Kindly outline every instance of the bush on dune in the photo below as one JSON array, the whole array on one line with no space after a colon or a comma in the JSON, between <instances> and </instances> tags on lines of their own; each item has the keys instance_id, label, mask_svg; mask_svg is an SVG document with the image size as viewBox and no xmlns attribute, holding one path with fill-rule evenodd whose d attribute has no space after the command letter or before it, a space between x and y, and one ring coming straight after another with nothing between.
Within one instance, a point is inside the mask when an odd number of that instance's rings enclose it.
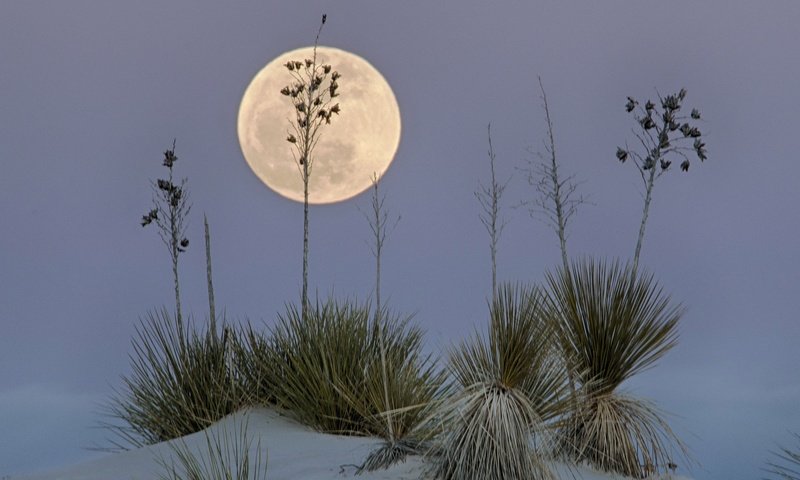
<instances>
[{"instance_id":1,"label":"bush on dune","mask_svg":"<svg viewBox=\"0 0 800 480\"><path fill-rule=\"evenodd\" d=\"M199 333L191 328L185 329L165 309L148 314L136 330L131 357L132 374L123 377L124 391L115 393L107 409L110 417L123 422L104 425L116 434L120 441L112 442L117 448L138 447L176 438L199 431L241 407L244 403L243 391L226 356L226 342L217 333L207 329Z\"/></svg>"},{"instance_id":2,"label":"bush on dune","mask_svg":"<svg viewBox=\"0 0 800 480\"><path fill-rule=\"evenodd\" d=\"M423 334L419 328L410 324L409 320L385 313L374 322L369 306L350 301L338 302L330 298L310 307L304 322L300 308L290 304L266 337L248 327L243 336L239 364L249 359L252 363L242 374L247 390L256 396L260 403L271 403L287 410L302 423L327 433L379 436L387 440L387 447L368 459L364 469L380 468L414 450L424 435L420 428L443 382L443 376L435 370L435 363L422 353Z\"/></svg>"},{"instance_id":3,"label":"bush on dune","mask_svg":"<svg viewBox=\"0 0 800 480\"><path fill-rule=\"evenodd\" d=\"M449 480L469 478L512 479L551 478L552 474L546 462L550 448L549 424L566 410L566 376L553 339L554 331L542 315L541 293L536 288L502 285L490 306L490 321L488 338L477 335L459 346L451 354L450 369L461 390L447 403L442 414L447 430L442 437L435 469L435 477Z\"/></svg>"},{"instance_id":4,"label":"bush on dune","mask_svg":"<svg viewBox=\"0 0 800 480\"><path fill-rule=\"evenodd\" d=\"M366 361L361 391L346 391L344 386L339 389L345 399L359 414L363 419L366 431L385 440L384 444L369 455L361 469L369 471L387 467L404 459L408 454L419 452L421 447L433 434L432 425L426 421L430 416L443 390L445 372L437 369L435 361L428 355L423 355L423 333L420 328L410 325L410 318L401 318L383 309L381 315L376 316L370 327L370 342L369 357Z\"/></svg>"},{"instance_id":5,"label":"bush on dune","mask_svg":"<svg viewBox=\"0 0 800 480\"><path fill-rule=\"evenodd\" d=\"M565 427L561 430L560 447L562 455L576 461L587 461L600 469L637 477L665 469L672 463L671 453L674 445L682 457L686 458L686 449L651 403L619 393L618 388L625 380L650 367L676 344L677 338L677 325L684 308L670 304L670 297L664 294L651 275L644 275L618 263L608 264L591 260L574 263L569 271L562 270L547 276L549 309L571 375L579 385L575 407L565 419Z\"/></svg>"}]
</instances>

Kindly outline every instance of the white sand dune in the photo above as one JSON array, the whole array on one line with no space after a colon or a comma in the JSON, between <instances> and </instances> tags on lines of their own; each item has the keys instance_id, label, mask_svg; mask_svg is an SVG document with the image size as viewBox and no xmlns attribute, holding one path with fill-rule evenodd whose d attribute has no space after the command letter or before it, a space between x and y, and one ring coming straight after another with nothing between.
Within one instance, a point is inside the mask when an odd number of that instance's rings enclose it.
<instances>
[{"instance_id":1,"label":"white sand dune","mask_svg":"<svg viewBox=\"0 0 800 480\"><path fill-rule=\"evenodd\" d=\"M415 456L386 470L365 473L355 477L357 465L362 464L368 453L382 443L378 438L351 437L323 434L312 430L270 409L259 408L245 410L230 416L213 425L205 432L199 432L179 439L197 454L206 450L206 433L217 436L235 434L246 422L248 434L254 439L251 456L255 454L256 442L260 439L263 458L267 461L267 480L332 480L346 478L357 478L365 480L414 480L422 478L427 466L420 457ZM125 452L113 454L75 466L42 474L10 477L10 480L158 480L164 469L159 464L159 458L169 459L173 452L171 441ZM597 473L582 467L566 468L562 465L555 465L561 479L614 480L622 477ZM672 477L678 480L685 477Z\"/></svg>"}]
</instances>

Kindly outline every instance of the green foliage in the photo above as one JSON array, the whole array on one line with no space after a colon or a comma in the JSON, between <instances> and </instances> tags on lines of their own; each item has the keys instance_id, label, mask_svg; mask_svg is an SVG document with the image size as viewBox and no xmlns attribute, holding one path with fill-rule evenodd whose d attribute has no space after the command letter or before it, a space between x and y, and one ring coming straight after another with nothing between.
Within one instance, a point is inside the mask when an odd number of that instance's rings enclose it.
<instances>
[{"instance_id":1,"label":"green foliage","mask_svg":"<svg viewBox=\"0 0 800 480\"><path fill-rule=\"evenodd\" d=\"M573 263L569 273L561 269L555 274L548 273L546 277L549 285L550 313L556 321L558 336L564 350L568 353L569 365L576 379L599 394L611 392L625 380L649 367L675 345L677 340L677 324L684 311L681 305L671 305L670 299L657 284L652 275L637 273L617 262L609 264L589 259Z\"/></svg>"},{"instance_id":2,"label":"green foliage","mask_svg":"<svg viewBox=\"0 0 800 480\"><path fill-rule=\"evenodd\" d=\"M182 438L170 444L174 456L169 463L164 457L158 459L158 464L167 472L160 475L160 480L265 480L267 469L266 461L262 461L260 439L256 444L256 455L251 463L250 454L253 442L247 432L247 424L238 427L239 432L231 434L224 430L219 434L207 431L203 432L205 439L205 448L197 456ZM181 466L177 467L174 457L177 457L177 463Z\"/></svg>"},{"instance_id":3,"label":"green foliage","mask_svg":"<svg viewBox=\"0 0 800 480\"><path fill-rule=\"evenodd\" d=\"M786 447L780 447L780 452L773 452L774 460L767 463L768 467L767 472L775 476L775 478L782 480L800 480L800 434L795 433L794 436L798 442L798 446L793 450Z\"/></svg>"},{"instance_id":4,"label":"green foliage","mask_svg":"<svg viewBox=\"0 0 800 480\"><path fill-rule=\"evenodd\" d=\"M269 337L256 330L249 323L234 337L238 340L234 344L234 357L235 369L249 405L274 406L276 402L274 390L280 376L276 371L278 367L279 357L284 357L275 350Z\"/></svg>"},{"instance_id":5,"label":"green foliage","mask_svg":"<svg viewBox=\"0 0 800 480\"><path fill-rule=\"evenodd\" d=\"M443 382L443 376L436 372L433 361L422 354L422 332L418 327L409 325L409 320L386 314L382 315L380 324L374 323L368 306L349 301L339 303L331 298L310 308L305 322L297 306L289 305L285 313L279 317L270 337L266 338L249 327L243 337L241 359L249 359L251 366L241 371L245 387L260 403L273 403L288 410L301 422L318 430L330 433L380 436L400 445L412 446L421 435L419 428ZM383 356L380 347L382 342L384 346Z\"/></svg>"},{"instance_id":6,"label":"green foliage","mask_svg":"<svg viewBox=\"0 0 800 480\"><path fill-rule=\"evenodd\" d=\"M570 270L547 275L549 311L572 376L580 383L576 406L566 419L561 441L562 453L576 460L587 460L601 469L637 476L643 473L642 468L665 468L670 462L670 445L675 443L684 454L685 449L653 406L642 400L629 398L618 393L617 389L625 380L649 367L675 345L677 338L677 324L684 310L679 304L675 307L650 275L641 274L629 267L590 260L574 262Z\"/></svg>"},{"instance_id":7,"label":"green foliage","mask_svg":"<svg viewBox=\"0 0 800 480\"><path fill-rule=\"evenodd\" d=\"M136 330L131 358L132 374L123 377L124 391L115 393L108 408L110 417L121 420L123 424L105 424L123 441L114 445L123 449L125 443L137 447L172 439L199 431L241 407L244 403L243 392L230 365L226 360L225 343L214 331L196 332L192 329L188 336L181 334L180 321L173 320L165 308L159 312L149 313Z\"/></svg>"},{"instance_id":8,"label":"green foliage","mask_svg":"<svg viewBox=\"0 0 800 480\"><path fill-rule=\"evenodd\" d=\"M551 477L546 461L550 444L548 423L566 411L566 378L553 337L554 331L543 315L542 296L538 289L517 286L501 285L490 307L490 322L488 338L476 336L460 345L451 355L450 368L462 391L446 402L443 417L448 430L444 435L436 471L437 478L449 479L482 478L524 479Z\"/></svg>"}]
</instances>

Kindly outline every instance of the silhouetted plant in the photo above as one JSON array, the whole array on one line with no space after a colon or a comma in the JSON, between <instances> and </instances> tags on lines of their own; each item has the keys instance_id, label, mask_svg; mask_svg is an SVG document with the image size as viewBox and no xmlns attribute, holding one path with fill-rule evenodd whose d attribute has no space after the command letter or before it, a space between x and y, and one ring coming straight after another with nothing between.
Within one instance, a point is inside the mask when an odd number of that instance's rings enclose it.
<instances>
[{"instance_id":1,"label":"silhouetted plant","mask_svg":"<svg viewBox=\"0 0 800 480\"><path fill-rule=\"evenodd\" d=\"M178 256L185 251L189 244L189 240L185 237L185 222L191 207L188 201L188 191L186 187L187 180L184 178L176 185L173 174L174 165L178 158L175 154L175 141L173 141L172 148L164 152L163 166L167 167L168 173L167 179L160 179L152 183L153 195L153 207L147 214L142 217L141 224L144 228L154 222L157 226L160 238L169 251L172 267L176 308L176 320L178 324L179 334L183 335L182 317L178 268Z\"/></svg>"},{"instance_id":2,"label":"silhouetted plant","mask_svg":"<svg viewBox=\"0 0 800 480\"><path fill-rule=\"evenodd\" d=\"M496 157L493 149L491 135L491 125L487 125L488 141L488 154L490 170L490 180L488 185L479 184L479 190L475 191L474 193L480 204L483 212L479 214L479 219L486 229L490 239L490 253L492 273L492 298L497 294L497 270L496 266L497 246L498 242L503 230L507 223L505 219L499 217L500 201L503 193L510 179L501 184L497 179L495 169L495 161Z\"/></svg>"},{"instance_id":3,"label":"silhouetted plant","mask_svg":"<svg viewBox=\"0 0 800 480\"><path fill-rule=\"evenodd\" d=\"M306 317L308 306L308 226L309 204L309 181L313 171L314 159L314 149L319 139L321 126L330 124L333 116L341 113L339 103L331 104L334 98L338 97L338 81L341 77L338 71L332 69L331 65L317 63L317 51L318 39L327 17L323 15L314 45L312 58L301 61L288 61L285 65L293 80L291 84L281 88L280 93L288 98L294 107L295 118L290 121L291 129L286 139L293 147L292 153L304 186L304 226L303 249L303 268L301 310L304 319Z\"/></svg>"},{"instance_id":4,"label":"silhouetted plant","mask_svg":"<svg viewBox=\"0 0 800 480\"><path fill-rule=\"evenodd\" d=\"M566 365L579 385L577 402L565 420L560 437L561 453L570 459L589 462L601 469L636 477L654 470L667 468L672 462L672 446L677 446L681 456L686 457L686 449L651 403L621 394L618 389L625 380L650 367L677 343L677 323L683 312L683 307L673 305L654 280L652 275L634 274L631 266L623 267L617 262L610 265L592 260L573 262L570 272L561 269L556 274L547 273L549 313L565 355Z\"/></svg>"},{"instance_id":5,"label":"silhouetted plant","mask_svg":"<svg viewBox=\"0 0 800 480\"><path fill-rule=\"evenodd\" d=\"M702 117L696 108L686 115L681 112L686 93L686 89L681 89L678 93L664 97L658 96L658 104L648 99L643 106L632 97L628 97L625 107L626 111L633 114L637 127L634 133L642 150L617 147L616 158L623 163L630 157L639 172L645 187L644 205L633 262L633 273L638 269L639 258L652 197L652 192L655 181L668 171L672 165L672 158L676 156L683 159L679 166L682 171L688 171L691 161L689 153L703 161L708 157L701 131L693 124Z\"/></svg>"},{"instance_id":6,"label":"silhouetted plant","mask_svg":"<svg viewBox=\"0 0 800 480\"><path fill-rule=\"evenodd\" d=\"M774 460L767 462L768 466L766 470L768 473L774 475L777 480L800 480L800 434L792 434L798 443L794 450L787 447L780 447L780 451L776 452L772 452Z\"/></svg>"}]
</instances>

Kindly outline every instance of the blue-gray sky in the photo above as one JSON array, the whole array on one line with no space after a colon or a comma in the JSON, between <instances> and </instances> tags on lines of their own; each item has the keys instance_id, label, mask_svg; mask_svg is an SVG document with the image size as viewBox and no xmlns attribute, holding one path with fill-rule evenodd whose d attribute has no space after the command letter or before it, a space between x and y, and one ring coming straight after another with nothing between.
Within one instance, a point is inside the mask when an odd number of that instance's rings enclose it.
<instances>
[{"instance_id":1,"label":"blue-gray sky","mask_svg":"<svg viewBox=\"0 0 800 480\"><path fill-rule=\"evenodd\" d=\"M177 174L188 177L193 208L188 235L193 243L180 262L185 309L203 319L206 309L202 212L211 223L217 301L232 321L270 322L285 303L299 297L302 244L302 206L270 192L249 169L237 144L236 119L239 101L252 76L277 54L312 43L322 12L329 15L320 43L359 53L381 71L395 90L404 124L397 158L381 184L391 211L403 217L385 246L383 291L396 309L416 313L433 349L443 350L472 329L485 326L490 277L488 246L473 192L488 173L486 126L491 121L499 175L514 175L503 201L509 223L499 245L498 271L501 280L539 282L560 260L553 231L511 206L534 195L517 168L530 158L526 148L540 149L546 132L535 78L540 74L547 90L562 169L577 175L593 202L574 217L569 240L570 255L630 259L641 214L641 181L632 165L616 162L615 147L633 139L631 118L623 109L626 95L644 98L688 88L687 105L701 109L709 159L686 172L672 171L657 184L641 261L688 310L682 321L680 344L655 367L627 385L628 391L654 400L667 411L703 466L691 472L697 478L757 479L770 450L800 428L800 318L796 312L800 281L800 193L795 142L800 108L799 3L791 1L630 2L338 1L278 2L33 0L0 5L0 303L0 475L61 466L97 455L82 448L103 441L99 408L129 369L130 340L141 315L173 301L167 255L155 232L138 225L151 203L150 180L162 175L161 152L177 137ZM363 195L341 204L311 208L310 287L324 295L368 297L373 283L368 226L359 211L370 200Z\"/></svg>"}]
</instances>

